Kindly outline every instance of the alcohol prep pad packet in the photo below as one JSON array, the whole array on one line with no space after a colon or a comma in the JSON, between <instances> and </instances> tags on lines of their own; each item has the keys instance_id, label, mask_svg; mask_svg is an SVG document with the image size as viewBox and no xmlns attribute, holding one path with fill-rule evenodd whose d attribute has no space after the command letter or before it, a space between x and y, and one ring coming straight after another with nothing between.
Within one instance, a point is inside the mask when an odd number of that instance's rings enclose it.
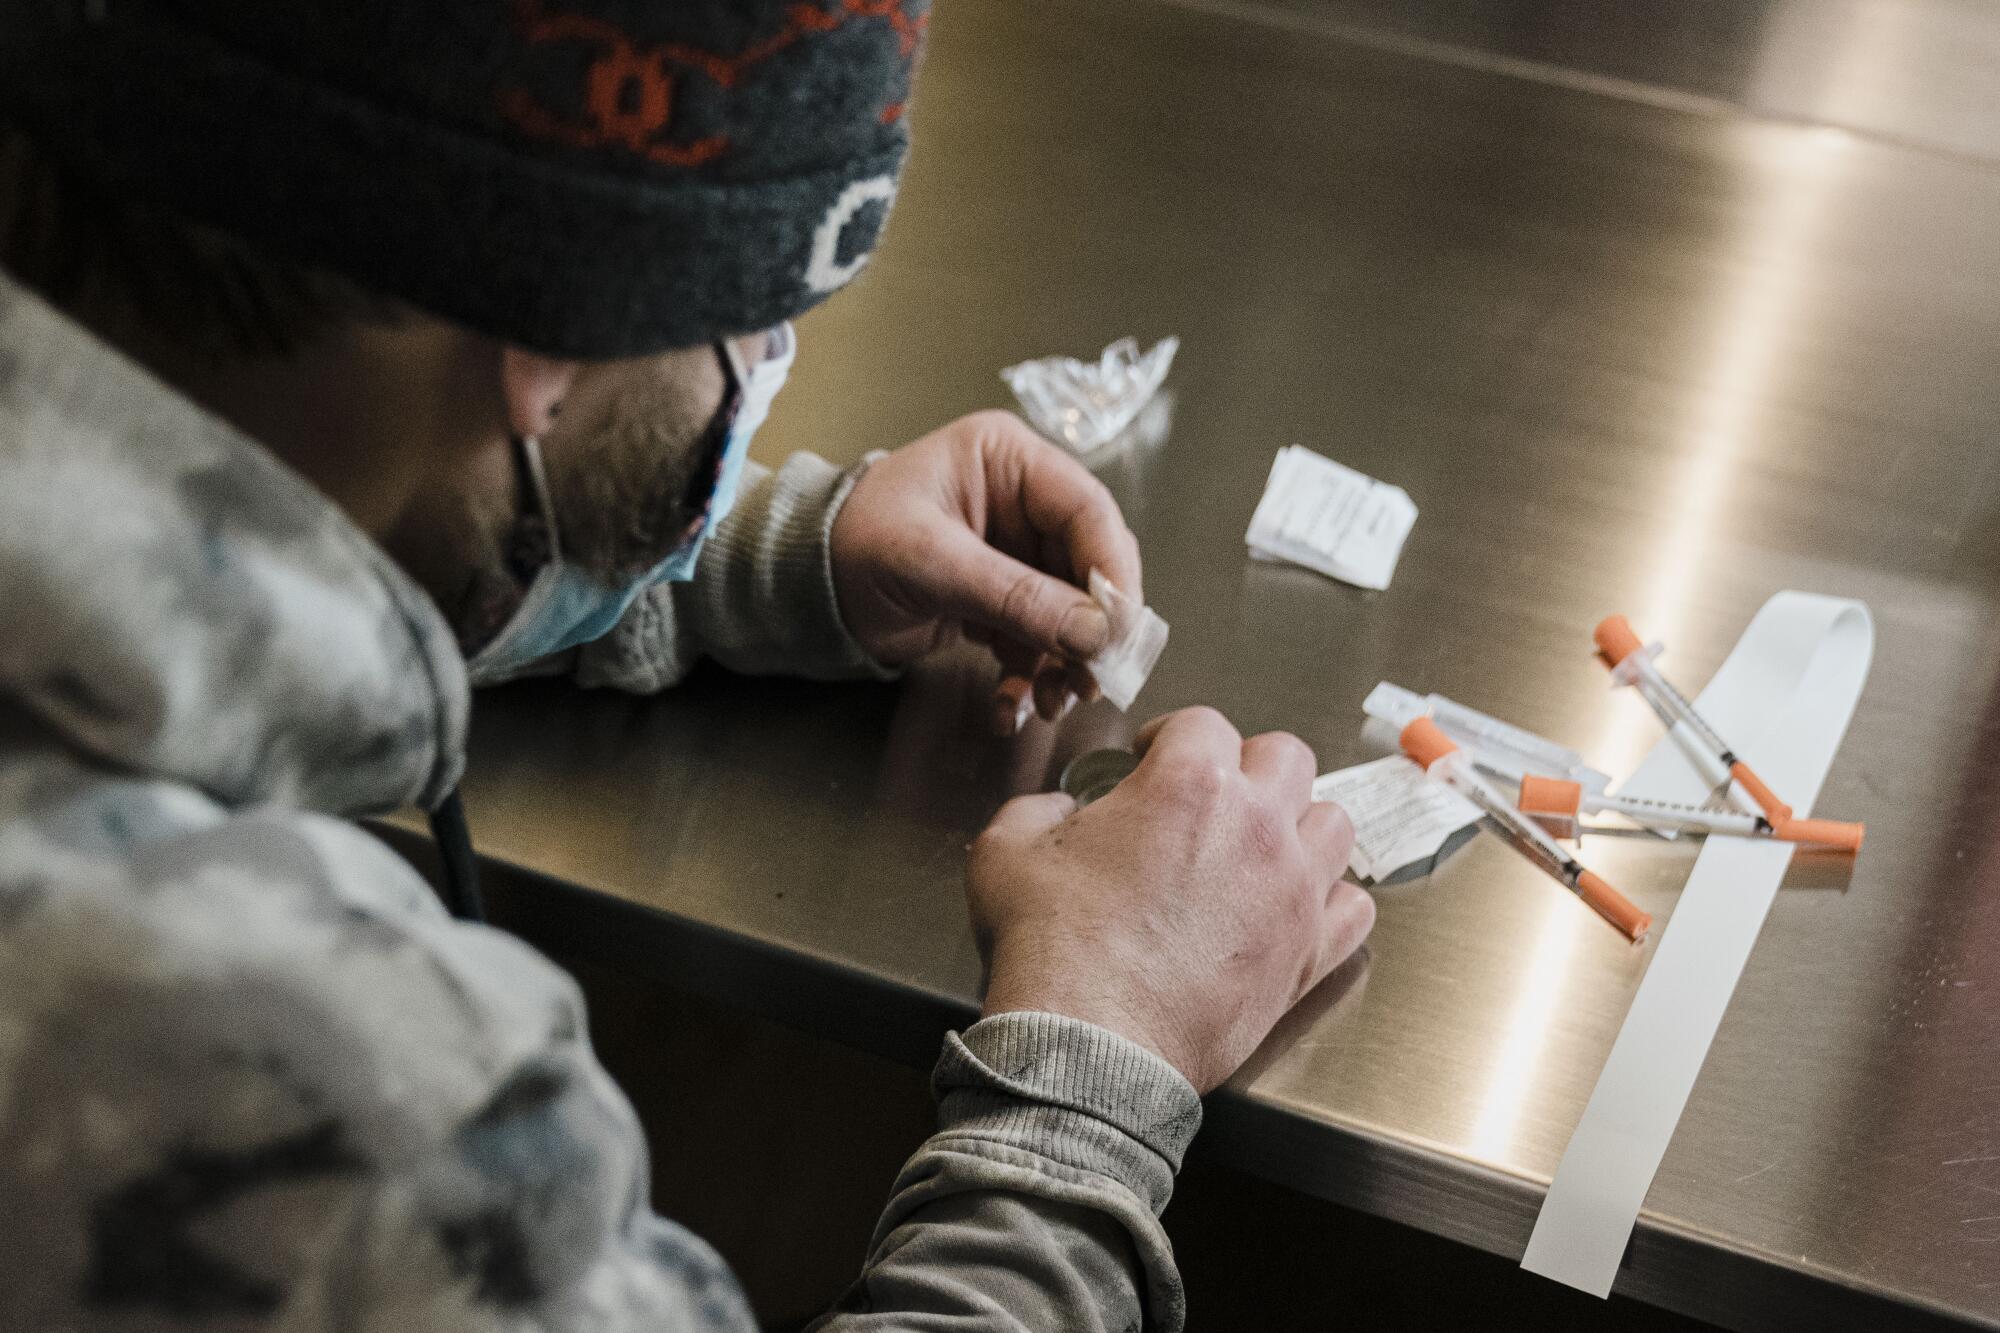
<instances>
[{"instance_id":1,"label":"alcohol prep pad packet","mask_svg":"<svg viewBox=\"0 0 2000 1333\"><path fill-rule=\"evenodd\" d=\"M1386 589L1418 512L1408 493L1298 446L1286 446L1274 460L1264 495L1246 532L1246 543L1254 558L1293 563L1361 587L1376 590Z\"/></svg>"}]
</instances>

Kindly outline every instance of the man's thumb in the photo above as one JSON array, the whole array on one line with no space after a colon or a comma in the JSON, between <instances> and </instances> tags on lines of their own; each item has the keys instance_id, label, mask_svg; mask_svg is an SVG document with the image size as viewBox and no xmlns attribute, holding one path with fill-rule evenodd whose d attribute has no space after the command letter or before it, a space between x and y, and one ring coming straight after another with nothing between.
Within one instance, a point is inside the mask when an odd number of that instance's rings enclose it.
<instances>
[{"instance_id":1,"label":"man's thumb","mask_svg":"<svg viewBox=\"0 0 2000 1333\"><path fill-rule=\"evenodd\" d=\"M1075 661L1084 661L1106 648L1112 628L1104 611L1079 588L1034 569L996 549L967 529L956 529L948 537L932 572L933 584L947 612L959 620L977 624L1038 649Z\"/></svg>"},{"instance_id":2,"label":"man's thumb","mask_svg":"<svg viewBox=\"0 0 2000 1333\"><path fill-rule=\"evenodd\" d=\"M1077 809L1075 800L1064 792L1050 792L1017 797L1004 804L987 827L986 836L1002 842L1028 841L1060 823Z\"/></svg>"}]
</instances>

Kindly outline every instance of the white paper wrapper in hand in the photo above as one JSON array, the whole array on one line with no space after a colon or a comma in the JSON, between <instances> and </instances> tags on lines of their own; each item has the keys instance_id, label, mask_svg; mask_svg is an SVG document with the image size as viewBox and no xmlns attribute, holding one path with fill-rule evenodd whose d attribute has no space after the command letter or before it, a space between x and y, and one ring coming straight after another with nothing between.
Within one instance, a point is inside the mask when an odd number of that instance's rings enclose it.
<instances>
[{"instance_id":1,"label":"white paper wrapper in hand","mask_svg":"<svg viewBox=\"0 0 2000 1333\"><path fill-rule=\"evenodd\" d=\"M1379 590L1387 588L1418 509L1403 489L1374 479L1299 446L1288 446L1277 454L1262 498L1245 536L1252 557L1296 564L1361 587Z\"/></svg>"},{"instance_id":2,"label":"white paper wrapper in hand","mask_svg":"<svg viewBox=\"0 0 2000 1333\"><path fill-rule=\"evenodd\" d=\"M1148 607L1126 595L1098 570L1092 570L1089 580L1089 592L1111 621L1111 640L1106 648L1086 663L1105 698L1121 711L1127 711L1145 684L1165 647L1170 632L1167 623Z\"/></svg>"},{"instance_id":3,"label":"white paper wrapper in hand","mask_svg":"<svg viewBox=\"0 0 2000 1333\"><path fill-rule=\"evenodd\" d=\"M1442 782L1431 780L1418 764L1399 754L1320 776L1312 787L1315 801L1334 801L1346 808L1356 835L1350 868L1358 878L1380 882L1409 866L1436 858L1455 833L1479 821L1481 810Z\"/></svg>"},{"instance_id":4,"label":"white paper wrapper in hand","mask_svg":"<svg viewBox=\"0 0 2000 1333\"><path fill-rule=\"evenodd\" d=\"M1046 436L1078 453L1087 453L1109 442L1131 423L1164 382L1180 343L1170 335L1142 354L1135 339L1125 338L1109 345L1094 364L1058 355L1020 363L1001 372L1031 423Z\"/></svg>"}]
</instances>

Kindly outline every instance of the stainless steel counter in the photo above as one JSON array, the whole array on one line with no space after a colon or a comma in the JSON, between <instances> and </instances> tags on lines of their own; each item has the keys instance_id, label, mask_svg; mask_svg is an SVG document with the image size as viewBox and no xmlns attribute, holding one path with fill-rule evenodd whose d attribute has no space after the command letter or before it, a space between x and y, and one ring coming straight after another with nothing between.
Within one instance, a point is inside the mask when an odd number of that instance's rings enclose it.
<instances>
[{"instance_id":1,"label":"stainless steel counter","mask_svg":"<svg viewBox=\"0 0 2000 1333\"><path fill-rule=\"evenodd\" d=\"M1698 685L1770 593L1788 586L1865 598L1878 618L1876 667L1819 809L1871 825L1859 863L1801 857L1767 924L1654 1186L1617 1289L1732 1326L2000 1325L2000 303L2000 170L1970 156L1811 126L1681 110L1187 7L1100 0L940 4L914 118L919 145L888 241L865 281L805 322L798 371L760 445L767 458L804 446L847 460L1004 398L996 369L1031 354L1092 352L1116 335L1182 335L1171 437L1104 467L1145 547L1149 596L1175 633L1138 715L1209 702L1247 730L1296 730L1330 770L1366 758L1358 703L1378 678L1445 693L1575 744L1621 772L1657 737L1638 701L1609 693L1589 627L1616 609L1668 644L1678 678ZM1046 786L1069 753L1126 738L1134 723L1096 706L1014 745L983 736L988 672L961 654L891 687L736 681L712 672L655 701L523 686L484 699L465 794L482 851L539 873L512 911L570 942L896 1057L927 1063L939 1029L970 1011L979 978L958 885L963 847L1006 794ZM1488 838L1428 879L1384 889L1371 945L1288 1019L1213 1107L1203 1149L1310 1191L1514 1257L1648 959ZM1296 441L1407 488L1422 512L1391 590L1377 595L1245 559L1241 537L1275 449ZM1592 843L1592 860L1664 922L1693 850L1631 838Z\"/></svg>"},{"instance_id":2,"label":"stainless steel counter","mask_svg":"<svg viewBox=\"0 0 2000 1333\"><path fill-rule=\"evenodd\" d=\"M1593 0L1165 0L1205 12L1240 15L1354 43L1705 114L1751 113L1768 119L1838 126L1867 137L2000 161L2000 98L1993 89L2000 60L2000 9L1983 0L1650 0L1643 4L1606 4Z\"/></svg>"}]
</instances>

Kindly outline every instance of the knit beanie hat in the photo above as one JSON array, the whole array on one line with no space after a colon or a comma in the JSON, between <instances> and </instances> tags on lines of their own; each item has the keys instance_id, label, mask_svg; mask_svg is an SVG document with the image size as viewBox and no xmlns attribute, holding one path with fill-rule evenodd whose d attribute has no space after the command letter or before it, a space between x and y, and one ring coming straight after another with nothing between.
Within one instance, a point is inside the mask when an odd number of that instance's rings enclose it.
<instances>
[{"instance_id":1,"label":"knit beanie hat","mask_svg":"<svg viewBox=\"0 0 2000 1333\"><path fill-rule=\"evenodd\" d=\"M477 329L547 353L592 359L644 354L770 326L802 312L855 276L875 244L893 198L907 143L904 110L929 0L0 0L0 104L71 167L119 195L143 200Z\"/></svg>"}]
</instances>

